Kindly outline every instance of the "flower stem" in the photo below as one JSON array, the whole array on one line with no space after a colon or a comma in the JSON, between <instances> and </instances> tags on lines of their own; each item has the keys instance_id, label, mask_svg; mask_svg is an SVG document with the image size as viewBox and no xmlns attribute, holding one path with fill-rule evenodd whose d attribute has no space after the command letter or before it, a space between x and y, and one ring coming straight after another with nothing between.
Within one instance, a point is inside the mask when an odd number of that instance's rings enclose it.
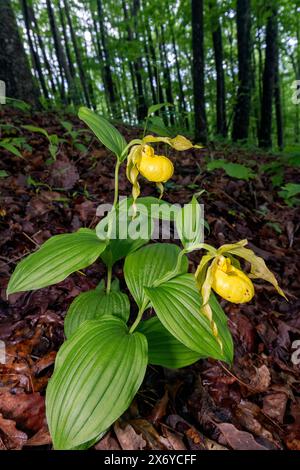
<instances>
[{"instance_id":1,"label":"flower stem","mask_svg":"<svg viewBox=\"0 0 300 470\"><path fill-rule=\"evenodd\" d=\"M137 316L134 322L131 326L129 332L131 334L132 334L140 322L142 318L143 314L147 307L149 302L147 301L149 300L145 300L142 305L138 312Z\"/></svg>"},{"instance_id":2,"label":"flower stem","mask_svg":"<svg viewBox=\"0 0 300 470\"><path fill-rule=\"evenodd\" d=\"M111 287L112 273L112 266L108 266L107 271L107 279L106 290L106 294L109 294L110 292Z\"/></svg>"},{"instance_id":3,"label":"flower stem","mask_svg":"<svg viewBox=\"0 0 300 470\"><path fill-rule=\"evenodd\" d=\"M118 160L117 160L115 168L114 187L114 196L113 207L115 208L118 202L119 190L119 171L121 164L122 163Z\"/></svg>"}]
</instances>

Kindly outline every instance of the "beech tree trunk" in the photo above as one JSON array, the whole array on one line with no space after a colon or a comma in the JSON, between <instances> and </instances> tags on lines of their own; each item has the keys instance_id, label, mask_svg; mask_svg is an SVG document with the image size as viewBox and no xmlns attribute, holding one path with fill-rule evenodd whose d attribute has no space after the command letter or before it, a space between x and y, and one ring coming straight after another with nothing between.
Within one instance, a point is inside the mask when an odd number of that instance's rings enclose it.
<instances>
[{"instance_id":1,"label":"beech tree trunk","mask_svg":"<svg viewBox=\"0 0 300 470\"><path fill-rule=\"evenodd\" d=\"M192 38L193 60L193 75L194 97L194 109L195 131L195 139L204 143L207 141L207 125L205 105L205 96L204 73L204 42L203 19L203 0L192 0Z\"/></svg>"},{"instance_id":2,"label":"beech tree trunk","mask_svg":"<svg viewBox=\"0 0 300 470\"><path fill-rule=\"evenodd\" d=\"M239 70L238 74L239 80L239 84L234 114L232 137L234 141L241 140L246 140L248 137L251 103L251 19L251 0L237 0L237 12L236 16L238 47L238 64Z\"/></svg>"},{"instance_id":3,"label":"beech tree trunk","mask_svg":"<svg viewBox=\"0 0 300 470\"><path fill-rule=\"evenodd\" d=\"M278 40L277 10L275 5L270 3L270 16L268 17L266 31L266 45L265 60L263 76L263 91L261 109L261 117L259 139L259 146L265 148L270 148L272 145L272 116L273 100L275 87L276 71Z\"/></svg>"},{"instance_id":4,"label":"beech tree trunk","mask_svg":"<svg viewBox=\"0 0 300 470\"><path fill-rule=\"evenodd\" d=\"M217 77L216 80L216 109L217 113L216 126L217 134L226 137L227 133L226 104L225 79L224 75L223 60L223 45L222 32L221 25L219 20L217 4L216 0L214 0L209 3L211 15L212 36L213 42L214 53L216 72Z\"/></svg>"},{"instance_id":5,"label":"beech tree trunk","mask_svg":"<svg viewBox=\"0 0 300 470\"><path fill-rule=\"evenodd\" d=\"M32 59L32 63L35 70L37 74L42 90L45 97L47 100L49 97L48 90L46 84L39 56L35 48L34 41L33 43L32 36L31 23L31 19L29 15L29 11L26 0L22 0L22 8L25 25L28 42Z\"/></svg>"},{"instance_id":6,"label":"beech tree trunk","mask_svg":"<svg viewBox=\"0 0 300 470\"><path fill-rule=\"evenodd\" d=\"M115 117L118 117L119 113L117 107L117 99L115 85L113 79L111 68L110 58L110 54L106 38L106 30L104 20L104 16L102 4L102 0L97 0L98 18L100 29L100 35L101 39L104 63L104 72L106 87L108 93L110 105L112 112Z\"/></svg>"}]
</instances>

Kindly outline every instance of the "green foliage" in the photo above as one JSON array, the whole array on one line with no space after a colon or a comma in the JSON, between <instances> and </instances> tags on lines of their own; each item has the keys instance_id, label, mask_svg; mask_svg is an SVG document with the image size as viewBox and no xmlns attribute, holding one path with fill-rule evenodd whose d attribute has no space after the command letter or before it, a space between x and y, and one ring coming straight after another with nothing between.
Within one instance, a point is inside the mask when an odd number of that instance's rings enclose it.
<instances>
[{"instance_id":1,"label":"green foliage","mask_svg":"<svg viewBox=\"0 0 300 470\"><path fill-rule=\"evenodd\" d=\"M178 214L176 220L176 227L179 234L180 239L184 248L190 248L194 246L199 244L202 240L203 231L201 225L201 207L198 202L196 197L193 196L191 203L184 206Z\"/></svg>"},{"instance_id":2,"label":"green foliage","mask_svg":"<svg viewBox=\"0 0 300 470\"><path fill-rule=\"evenodd\" d=\"M231 363L233 358L233 345L231 336L228 329L226 316L215 299L210 301L216 323L224 346L222 351L216 338L212 332L208 320L204 315L200 313L201 303L194 276L190 274L183 274L155 287L145 287L145 292L151 303L159 319L167 330L180 342L193 351L204 357L208 356Z\"/></svg>"},{"instance_id":3,"label":"green foliage","mask_svg":"<svg viewBox=\"0 0 300 470\"><path fill-rule=\"evenodd\" d=\"M108 315L118 317L126 323L128 321L130 309L130 303L127 295L121 292L114 290L114 284L113 282L111 290L108 294L103 285L99 288L85 292L76 297L69 307L64 324L66 338L69 338L85 320L95 320Z\"/></svg>"},{"instance_id":4,"label":"green foliage","mask_svg":"<svg viewBox=\"0 0 300 470\"><path fill-rule=\"evenodd\" d=\"M228 162L225 160L219 159L221 160L216 160L212 161L207 164L207 168L210 172L216 169L223 169L227 175L233 178L244 180L249 181L247 180L255 178L255 174L253 172L250 168L246 166L241 164Z\"/></svg>"},{"instance_id":5,"label":"green foliage","mask_svg":"<svg viewBox=\"0 0 300 470\"><path fill-rule=\"evenodd\" d=\"M149 304L149 299L144 288L153 286L156 281L164 276L169 272L175 269L180 249L175 245L165 243L161 244L157 243L152 245L149 245L127 256L124 265L124 274L127 286L139 308ZM183 257L179 271L181 273L187 272L188 266L188 262L186 257Z\"/></svg>"},{"instance_id":6,"label":"green foliage","mask_svg":"<svg viewBox=\"0 0 300 470\"><path fill-rule=\"evenodd\" d=\"M63 280L72 273L88 266L94 262L105 248L105 243L100 241L96 235L95 231L88 229L80 229L77 233L58 235L51 238L43 244L39 250L28 256L19 263L12 276L9 282L7 290L7 294L11 294L15 292L39 289L59 282Z\"/></svg>"},{"instance_id":7,"label":"green foliage","mask_svg":"<svg viewBox=\"0 0 300 470\"><path fill-rule=\"evenodd\" d=\"M281 191L278 192L279 196L283 198L286 204L290 206L297 205L300 203L300 199L296 196L300 195L300 184L292 183L287 183L287 184L283 186Z\"/></svg>"},{"instance_id":8,"label":"green foliage","mask_svg":"<svg viewBox=\"0 0 300 470\"><path fill-rule=\"evenodd\" d=\"M148 360L149 364L158 365L168 368L174 369L184 367L194 363L202 357L200 354L189 349L172 335L163 325L159 319L155 316L145 321L141 321L136 329L146 336L148 344Z\"/></svg>"},{"instance_id":9,"label":"green foliage","mask_svg":"<svg viewBox=\"0 0 300 470\"><path fill-rule=\"evenodd\" d=\"M50 155L52 160L56 160L56 156L58 151L59 145L59 143L64 141L65 140L59 138L57 134L48 134L48 133L45 129L38 127L30 125L23 125L22 127L27 130L34 133L38 133L43 135L48 139L49 143L49 147L48 147Z\"/></svg>"},{"instance_id":10,"label":"green foliage","mask_svg":"<svg viewBox=\"0 0 300 470\"><path fill-rule=\"evenodd\" d=\"M23 158L21 151L25 149L29 150L30 151L32 150L31 146L28 145L25 138L23 137L14 137L10 138L4 138L0 140L0 146L14 155L20 158Z\"/></svg>"},{"instance_id":11,"label":"green foliage","mask_svg":"<svg viewBox=\"0 0 300 470\"><path fill-rule=\"evenodd\" d=\"M57 235L45 242L38 250L21 261L10 278L7 294L46 287L63 280L69 275L99 260L107 266L106 286L103 280L95 289L80 294L70 305L65 320L66 341L58 352L53 375L47 387L46 398L47 419L55 450L72 449L83 450L93 445L129 406L142 383L148 363L171 368L185 367L200 359L209 357L231 364L233 359L233 343L225 314L212 291L213 268L221 255L229 258L236 269L242 269L234 254L251 262L253 275L267 280L283 295L273 274L267 269L263 260L244 247L247 241L222 246L218 250L202 241L201 209L196 197L183 208L173 206L154 197L128 198L119 202L118 185L119 169L132 145L142 145L144 140L132 140L128 145L121 135L110 123L85 108L81 108L79 114L99 139L115 156L115 190L113 207L94 229L81 229L76 233ZM183 247L168 243L150 243L154 220L163 220L173 224L178 231ZM117 280L111 282L114 264L125 257L123 269L126 285L137 307L131 313L138 311L131 325L129 297L121 289ZM196 250L205 250L195 274L188 273L189 264L187 254ZM242 169L235 166L230 173L242 175L245 180L253 177L250 168ZM292 201L300 189L286 185L287 199ZM64 122L64 126L71 138L77 139L69 122ZM143 320L143 314L150 307L155 315L152 319ZM122 237L123 228L133 230ZM38 188L40 184L32 179L30 183ZM177 141L187 143L180 135ZM142 237L140 229L146 227ZM128 155L128 167L132 164Z\"/></svg>"},{"instance_id":12,"label":"green foliage","mask_svg":"<svg viewBox=\"0 0 300 470\"><path fill-rule=\"evenodd\" d=\"M112 316L97 320L84 322L64 344L57 355L54 373L48 385L46 397L47 420L52 437L55 450L68 450L83 444L96 438L103 432L127 409L139 388L144 377L147 364L147 341L145 336L140 333L128 334L128 329L123 321Z\"/></svg>"},{"instance_id":13,"label":"green foliage","mask_svg":"<svg viewBox=\"0 0 300 470\"><path fill-rule=\"evenodd\" d=\"M106 147L120 160L123 152L126 147L126 142L124 138L115 127L110 124L107 120L85 107L80 107L78 114L79 118L83 120L93 132L99 140Z\"/></svg>"}]
</instances>

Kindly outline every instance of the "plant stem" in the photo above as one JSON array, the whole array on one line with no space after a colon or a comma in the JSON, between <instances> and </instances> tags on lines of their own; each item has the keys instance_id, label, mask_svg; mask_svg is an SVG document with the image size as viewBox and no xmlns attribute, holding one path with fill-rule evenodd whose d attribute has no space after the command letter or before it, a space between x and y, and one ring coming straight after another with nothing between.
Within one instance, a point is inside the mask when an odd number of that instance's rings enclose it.
<instances>
[{"instance_id":1,"label":"plant stem","mask_svg":"<svg viewBox=\"0 0 300 470\"><path fill-rule=\"evenodd\" d=\"M117 160L115 168L114 187L114 196L113 207L115 208L118 202L119 190L119 171L121 164L122 163L118 160Z\"/></svg>"},{"instance_id":2,"label":"plant stem","mask_svg":"<svg viewBox=\"0 0 300 470\"><path fill-rule=\"evenodd\" d=\"M178 275L179 275L183 257L186 253L186 251L184 248L179 254L178 256L176 265L174 269L168 272L161 278L157 280L153 283L153 287L157 287L161 284L165 282L167 282Z\"/></svg>"},{"instance_id":3,"label":"plant stem","mask_svg":"<svg viewBox=\"0 0 300 470\"><path fill-rule=\"evenodd\" d=\"M140 322L142 318L144 312L147 307L148 303L148 300L145 300L138 312L137 316L134 322L130 328L129 333L132 334Z\"/></svg>"},{"instance_id":4,"label":"plant stem","mask_svg":"<svg viewBox=\"0 0 300 470\"><path fill-rule=\"evenodd\" d=\"M109 294L110 292L111 287L112 271L112 266L108 266L107 271L107 279L106 290L106 294Z\"/></svg>"}]
</instances>

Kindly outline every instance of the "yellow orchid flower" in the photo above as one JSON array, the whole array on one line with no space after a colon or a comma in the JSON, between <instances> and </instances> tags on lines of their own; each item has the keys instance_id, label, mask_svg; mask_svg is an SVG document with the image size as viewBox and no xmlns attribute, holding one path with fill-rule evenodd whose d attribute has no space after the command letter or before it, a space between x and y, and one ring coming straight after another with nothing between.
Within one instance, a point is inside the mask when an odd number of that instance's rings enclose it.
<instances>
[{"instance_id":1,"label":"yellow orchid flower","mask_svg":"<svg viewBox=\"0 0 300 470\"><path fill-rule=\"evenodd\" d=\"M160 192L160 199L163 195L164 188L162 184L166 182L173 176L174 168L173 164L169 158L163 155L156 155L152 146L147 144L152 143L161 142L169 145L173 148L179 151L187 150L194 147L197 148L203 148L200 146L195 146L186 138L184 136L178 135L174 138L166 137L156 137L151 135L147 135L141 140L135 140L127 146L131 149L127 158L127 168L126 172L128 180L131 182L132 186L133 205L134 213L136 205L135 203L140 193L140 186L138 182L139 173L151 182L155 182Z\"/></svg>"},{"instance_id":2,"label":"yellow orchid flower","mask_svg":"<svg viewBox=\"0 0 300 470\"><path fill-rule=\"evenodd\" d=\"M209 300L212 288L218 295L231 302L239 304L251 301L255 293L254 286L250 278L260 278L271 283L280 295L286 298L285 294L279 286L274 274L268 269L263 259L255 255L253 251L245 247L248 242L246 239L236 243L223 245L217 250L210 250L209 253L203 256L195 274L196 281L202 296L202 303L201 312L209 319L212 331L219 343L222 349L222 342L218 335L218 330L212 316L212 310L209 304ZM240 268L238 260L233 255L240 257L249 262L251 267L249 276L244 273Z\"/></svg>"},{"instance_id":3,"label":"yellow orchid flower","mask_svg":"<svg viewBox=\"0 0 300 470\"><path fill-rule=\"evenodd\" d=\"M231 260L221 255L220 257L216 258L217 262L213 271L212 283L211 287L216 293L225 299L233 303L245 303L250 301L254 295L254 287L252 282L247 275L243 273L240 269L238 269L231 264Z\"/></svg>"},{"instance_id":4,"label":"yellow orchid flower","mask_svg":"<svg viewBox=\"0 0 300 470\"><path fill-rule=\"evenodd\" d=\"M138 170L148 181L158 183L163 183L167 181L172 177L174 172L174 168L173 164L170 159L164 156L154 155L154 149L148 145L144 145L142 149L141 157L137 165Z\"/></svg>"},{"instance_id":5,"label":"yellow orchid flower","mask_svg":"<svg viewBox=\"0 0 300 470\"><path fill-rule=\"evenodd\" d=\"M173 176L174 170L174 166L170 159L164 156L155 155L154 150L151 146L144 144L136 145L132 147L127 160L127 168L126 172L128 180L130 181L133 187L132 190L132 194L134 202L134 208L135 206L135 202L140 193L140 187L138 181L139 174L145 177L148 181L156 183L160 191L160 198L163 194L163 184Z\"/></svg>"}]
</instances>

